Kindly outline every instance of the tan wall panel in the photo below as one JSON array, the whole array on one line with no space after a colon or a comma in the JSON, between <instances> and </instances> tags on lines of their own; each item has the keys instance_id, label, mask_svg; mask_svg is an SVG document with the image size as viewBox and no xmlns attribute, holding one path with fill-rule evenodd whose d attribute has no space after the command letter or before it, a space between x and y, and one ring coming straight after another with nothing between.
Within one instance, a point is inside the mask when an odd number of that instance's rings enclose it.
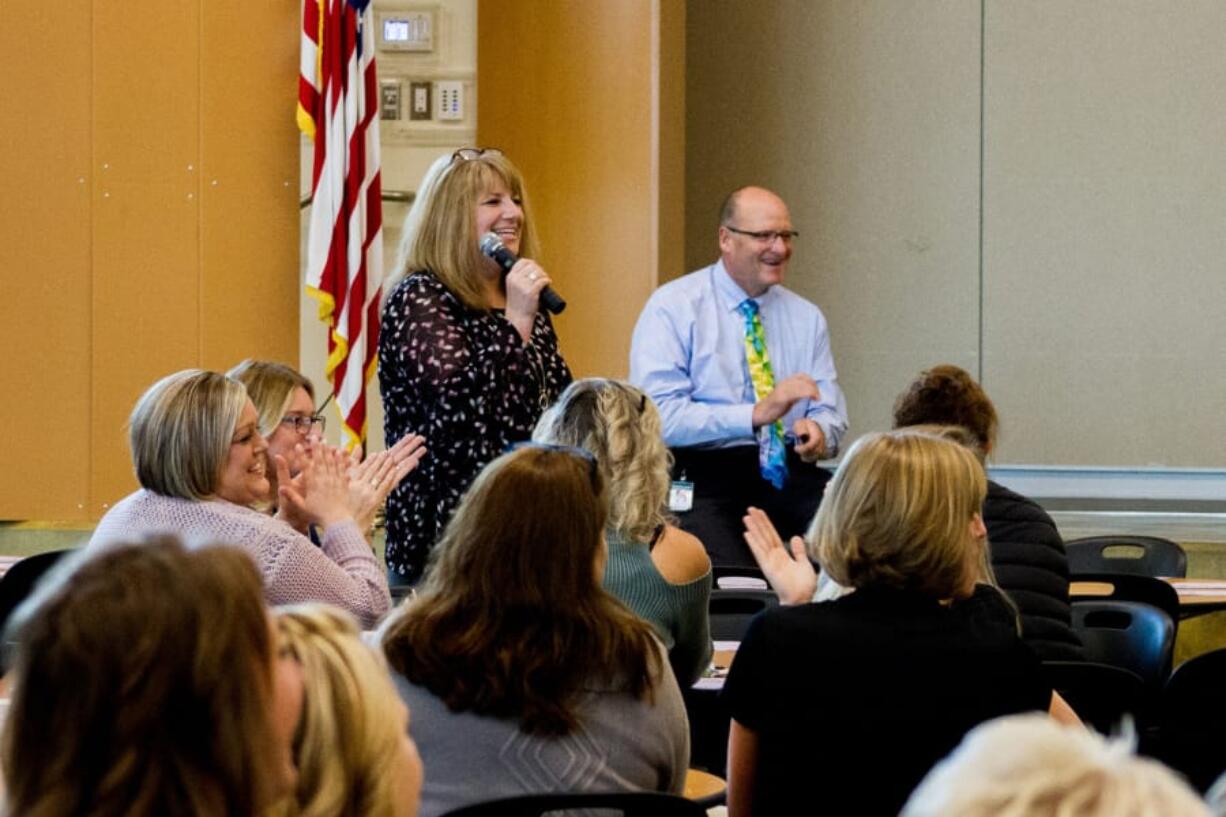
<instances>
[{"instance_id":1,"label":"tan wall panel","mask_svg":"<svg viewBox=\"0 0 1226 817\"><path fill-rule=\"evenodd\" d=\"M556 321L564 356L577 375L625 376L628 368L629 337L643 303L655 285L658 241L655 217L659 188L653 176L653 26L657 8L650 0L481 0L478 6L478 142L502 147L525 174L543 244L543 263L570 306Z\"/></svg>"},{"instance_id":2,"label":"tan wall panel","mask_svg":"<svg viewBox=\"0 0 1226 817\"><path fill-rule=\"evenodd\" d=\"M98 174L95 189L93 265L94 279L92 510L96 515L135 486L123 427L137 396L160 376L200 363L199 230L199 4L147 2L135 5L97 2L94 9L95 35L94 155Z\"/></svg>"},{"instance_id":3,"label":"tan wall panel","mask_svg":"<svg viewBox=\"0 0 1226 817\"><path fill-rule=\"evenodd\" d=\"M659 235L658 274L660 282L672 279L685 272L686 98L686 6L682 0L663 0L659 5L658 40L658 121Z\"/></svg>"},{"instance_id":4,"label":"tan wall panel","mask_svg":"<svg viewBox=\"0 0 1226 817\"><path fill-rule=\"evenodd\" d=\"M199 64L200 2L163 2L159 0L138 0L122 3L94 0L94 137L100 184L149 180L193 186L198 175L199 113Z\"/></svg>"},{"instance_id":5,"label":"tan wall panel","mask_svg":"<svg viewBox=\"0 0 1226 817\"><path fill-rule=\"evenodd\" d=\"M1221 297L1226 246L1226 166L1221 159L1226 126L1226 58L1221 35L1226 28L1226 6L1213 0L1099 2L988 3L986 21L984 379L1002 415L1001 459L1013 462L1074 465L1222 467L1226 459L1221 417L1226 398L1226 330Z\"/></svg>"},{"instance_id":6,"label":"tan wall panel","mask_svg":"<svg viewBox=\"0 0 1226 817\"><path fill-rule=\"evenodd\" d=\"M178 185L135 184L106 186L95 208L93 348L93 498L95 515L135 487L125 431L126 420L138 396L158 378L178 370L199 365L198 200L189 200Z\"/></svg>"},{"instance_id":7,"label":"tan wall panel","mask_svg":"<svg viewBox=\"0 0 1226 817\"><path fill-rule=\"evenodd\" d=\"M0 2L0 104L6 113L0 136L0 275L0 348L4 349L5 400L0 401L0 519L78 520L87 516L90 430L89 399L90 265L90 151L91 23L88 3L29 3Z\"/></svg>"},{"instance_id":8,"label":"tan wall panel","mask_svg":"<svg viewBox=\"0 0 1226 817\"><path fill-rule=\"evenodd\" d=\"M247 356L297 363L298 351L298 203L299 142L292 103L296 99L299 39L292 35L298 24L302 4L291 0L254 4L240 0L208 0L202 4L201 67L201 156L202 178L201 246L202 366L224 370Z\"/></svg>"},{"instance_id":9,"label":"tan wall panel","mask_svg":"<svg viewBox=\"0 0 1226 817\"><path fill-rule=\"evenodd\" d=\"M918 3L872 0L850 3L839 0L690 0L687 17L687 267L696 268L715 261L718 209L725 194L739 186L755 182L775 189L788 201L799 236L788 275L788 286L820 305L830 322L834 357L849 406L853 435L888 426L893 398L922 367L946 361L977 369L978 244L979 4L958 0Z\"/></svg>"}]
</instances>

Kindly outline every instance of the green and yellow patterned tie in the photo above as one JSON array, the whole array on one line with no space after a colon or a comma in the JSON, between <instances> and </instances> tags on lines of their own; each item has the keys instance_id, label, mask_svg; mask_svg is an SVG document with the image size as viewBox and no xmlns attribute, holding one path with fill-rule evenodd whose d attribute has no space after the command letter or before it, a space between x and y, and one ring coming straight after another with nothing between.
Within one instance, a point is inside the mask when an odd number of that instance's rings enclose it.
<instances>
[{"instance_id":1,"label":"green and yellow patterned tie","mask_svg":"<svg viewBox=\"0 0 1226 817\"><path fill-rule=\"evenodd\" d=\"M767 349L757 301L747 299L737 306L745 321L745 345L747 362L756 400L761 400L773 390L775 381ZM782 489L787 475L783 425L780 419L758 429L760 475L777 489Z\"/></svg>"}]
</instances>

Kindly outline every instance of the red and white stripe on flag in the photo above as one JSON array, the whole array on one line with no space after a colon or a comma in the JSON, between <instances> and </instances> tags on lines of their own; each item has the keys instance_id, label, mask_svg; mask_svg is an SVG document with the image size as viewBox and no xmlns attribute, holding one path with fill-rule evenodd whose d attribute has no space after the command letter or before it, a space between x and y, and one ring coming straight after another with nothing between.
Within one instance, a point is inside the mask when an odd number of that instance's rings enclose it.
<instances>
[{"instance_id":1,"label":"red and white stripe on flag","mask_svg":"<svg viewBox=\"0 0 1226 817\"><path fill-rule=\"evenodd\" d=\"M304 0L303 31L297 119L300 129L315 141L305 287L319 303L319 317L330 325L326 370L343 423L342 444L349 449L364 444L366 433L366 386L377 363L380 292L383 278L378 86L375 65L374 24L370 0Z\"/></svg>"}]
</instances>

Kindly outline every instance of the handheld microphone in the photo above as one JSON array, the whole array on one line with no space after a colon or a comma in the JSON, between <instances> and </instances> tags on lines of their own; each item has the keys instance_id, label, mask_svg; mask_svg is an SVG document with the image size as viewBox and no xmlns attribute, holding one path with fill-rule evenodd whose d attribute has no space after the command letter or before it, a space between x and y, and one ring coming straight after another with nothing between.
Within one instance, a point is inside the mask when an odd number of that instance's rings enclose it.
<instances>
[{"instance_id":1,"label":"handheld microphone","mask_svg":"<svg viewBox=\"0 0 1226 817\"><path fill-rule=\"evenodd\" d=\"M507 248L495 233L489 232L482 236L479 246L481 252L498 263L504 273L508 273L519 259ZM539 293L539 299L542 306L552 314L560 314L565 308L567 304L551 287L547 286Z\"/></svg>"}]
</instances>

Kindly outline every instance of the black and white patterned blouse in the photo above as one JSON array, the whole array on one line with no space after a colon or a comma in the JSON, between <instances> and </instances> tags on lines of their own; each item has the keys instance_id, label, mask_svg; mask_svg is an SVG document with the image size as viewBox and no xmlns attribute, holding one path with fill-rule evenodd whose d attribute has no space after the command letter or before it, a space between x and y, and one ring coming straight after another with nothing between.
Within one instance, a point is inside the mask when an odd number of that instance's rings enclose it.
<instances>
[{"instance_id":1,"label":"black and white patterned blouse","mask_svg":"<svg viewBox=\"0 0 1226 817\"><path fill-rule=\"evenodd\" d=\"M528 439L542 412L571 381L571 373L559 353L557 339L547 314L536 314L530 344L525 344L515 328L499 310L483 311L466 308L431 272L414 272L401 281L386 299L379 338L379 380L384 409L386 446L390 446L408 433L420 433L426 437L427 455L387 499L387 567L414 583L422 574L429 552L465 491L482 467L505 451L511 443Z\"/></svg>"}]
</instances>

